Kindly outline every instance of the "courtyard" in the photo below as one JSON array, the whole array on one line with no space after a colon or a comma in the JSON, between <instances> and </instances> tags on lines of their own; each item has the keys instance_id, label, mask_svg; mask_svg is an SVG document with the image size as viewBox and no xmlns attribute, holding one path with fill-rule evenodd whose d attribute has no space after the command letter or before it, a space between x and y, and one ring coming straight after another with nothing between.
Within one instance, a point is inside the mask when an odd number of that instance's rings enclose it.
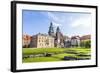
<instances>
[{"instance_id":1,"label":"courtyard","mask_svg":"<svg viewBox=\"0 0 100 73\"><path fill-rule=\"evenodd\" d=\"M23 48L22 51L23 56L22 54L23 57L22 62L25 63L40 62L47 62L62 61L67 61L82 60L87 60L91 59L91 49L89 48L80 47L68 48L58 48L54 47L56 48Z\"/></svg>"}]
</instances>

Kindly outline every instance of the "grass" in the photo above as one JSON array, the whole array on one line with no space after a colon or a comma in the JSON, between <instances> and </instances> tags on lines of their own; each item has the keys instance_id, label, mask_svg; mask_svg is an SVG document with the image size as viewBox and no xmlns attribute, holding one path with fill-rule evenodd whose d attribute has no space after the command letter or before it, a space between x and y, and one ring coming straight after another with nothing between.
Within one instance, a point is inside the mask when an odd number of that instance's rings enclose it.
<instances>
[{"instance_id":1,"label":"grass","mask_svg":"<svg viewBox=\"0 0 100 73\"><path fill-rule=\"evenodd\" d=\"M63 56L74 57L76 56L74 54L70 54L65 53L61 54L58 54L53 56L53 57L61 59L65 57Z\"/></svg>"},{"instance_id":2,"label":"grass","mask_svg":"<svg viewBox=\"0 0 100 73\"><path fill-rule=\"evenodd\" d=\"M27 55L32 54L42 54L46 52L51 53L57 53L62 52L66 49L58 48L23 48L23 54L27 54L25 55L29 54Z\"/></svg>"},{"instance_id":3,"label":"grass","mask_svg":"<svg viewBox=\"0 0 100 73\"><path fill-rule=\"evenodd\" d=\"M27 63L28 62L44 62L55 61L59 61L61 60L56 58L50 57L38 57L34 58L28 58L22 61L25 62Z\"/></svg>"},{"instance_id":4,"label":"grass","mask_svg":"<svg viewBox=\"0 0 100 73\"><path fill-rule=\"evenodd\" d=\"M23 48L22 53L23 51L23 56L26 55L34 55L48 53L53 53L53 55L49 57L43 57L45 56L41 57L37 57L27 58L23 59L23 63L25 63L30 62L28 63L33 62L46 62L51 61L49 62L54 61L64 61L62 60L65 56L68 57L81 58L91 58L90 53L91 55L91 49L89 48L82 48L78 47L80 48L76 47L78 48Z\"/></svg>"}]
</instances>

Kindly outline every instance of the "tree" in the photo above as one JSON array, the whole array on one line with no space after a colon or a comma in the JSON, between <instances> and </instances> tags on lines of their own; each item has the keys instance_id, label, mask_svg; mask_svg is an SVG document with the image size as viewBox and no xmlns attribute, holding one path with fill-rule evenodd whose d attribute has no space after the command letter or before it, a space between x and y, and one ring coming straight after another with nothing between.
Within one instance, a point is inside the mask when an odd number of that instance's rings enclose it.
<instances>
[{"instance_id":1,"label":"tree","mask_svg":"<svg viewBox=\"0 0 100 73\"><path fill-rule=\"evenodd\" d=\"M90 48L91 46L91 40L82 40L80 44L81 47Z\"/></svg>"}]
</instances>

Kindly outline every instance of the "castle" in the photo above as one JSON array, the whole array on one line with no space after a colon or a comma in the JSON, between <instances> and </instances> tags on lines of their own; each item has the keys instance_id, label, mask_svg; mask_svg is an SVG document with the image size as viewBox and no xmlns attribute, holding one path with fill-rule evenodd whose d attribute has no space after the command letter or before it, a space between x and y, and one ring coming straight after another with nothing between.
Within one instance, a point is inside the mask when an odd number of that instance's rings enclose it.
<instances>
[{"instance_id":1,"label":"castle","mask_svg":"<svg viewBox=\"0 0 100 73\"><path fill-rule=\"evenodd\" d=\"M54 30L53 25L54 24L50 23L49 32L48 30L48 35L53 37L54 39L54 46L57 47L64 47L64 38L62 33L61 32L59 27L58 26L55 33Z\"/></svg>"},{"instance_id":2,"label":"castle","mask_svg":"<svg viewBox=\"0 0 100 73\"><path fill-rule=\"evenodd\" d=\"M31 36L27 35L23 35L23 48L55 48L53 47L61 48L73 46L80 46L80 41L83 39L78 36L73 36L70 38L67 36L65 36L62 34L60 29L59 26L56 28L56 32L54 32L54 30L53 23L51 22L49 27L48 34L45 34L39 33L35 35ZM87 38L85 35L86 38L84 39L88 39ZM88 37L90 37L89 35Z\"/></svg>"}]
</instances>

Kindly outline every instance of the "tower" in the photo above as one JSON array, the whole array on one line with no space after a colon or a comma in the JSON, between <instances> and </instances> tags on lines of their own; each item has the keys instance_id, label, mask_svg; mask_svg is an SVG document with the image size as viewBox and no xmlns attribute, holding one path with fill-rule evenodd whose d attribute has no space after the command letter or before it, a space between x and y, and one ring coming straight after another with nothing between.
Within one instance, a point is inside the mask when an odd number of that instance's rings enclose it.
<instances>
[{"instance_id":1,"label":"tower","mask_svg":"<svg viewBox=\"0 0 100 73\"><path fill-rule=\"evenodd\" d=\"M64 47L64 38L62 33L61 32L59 27L57 27L56 31L55 44L56 47Z\"/></svg>"},{"instance_id":2,"label":"tower","mask_svg":"<svg viewBox=\"0 0 100 73\"><path fill-rule=\"evenodd\" d=\"M55 45L56 47L60 47L60 31L59 27L57 27L56 31L56 35L55 42L56 40Z\"/></svg>"},{"instance_id":3,"label":"tower","mask_svg":"<svg viewBox=\"0 0 100 73\"><path fill-rule=\"evenodd\" d=\"M51 21L48 33L50 36L54 36L54 28L52 23Z\"/></svg>"},{"instance_id":4,"label":"tower","mask_svg":"<svg viewBox=\"0 0 100 73\"><path fill-rule=\"evenodd\" d=\"M59 39L60 39L60 29L61 28L57 27L56 32L56 38Z\"/></svg>"}]
</instances>

